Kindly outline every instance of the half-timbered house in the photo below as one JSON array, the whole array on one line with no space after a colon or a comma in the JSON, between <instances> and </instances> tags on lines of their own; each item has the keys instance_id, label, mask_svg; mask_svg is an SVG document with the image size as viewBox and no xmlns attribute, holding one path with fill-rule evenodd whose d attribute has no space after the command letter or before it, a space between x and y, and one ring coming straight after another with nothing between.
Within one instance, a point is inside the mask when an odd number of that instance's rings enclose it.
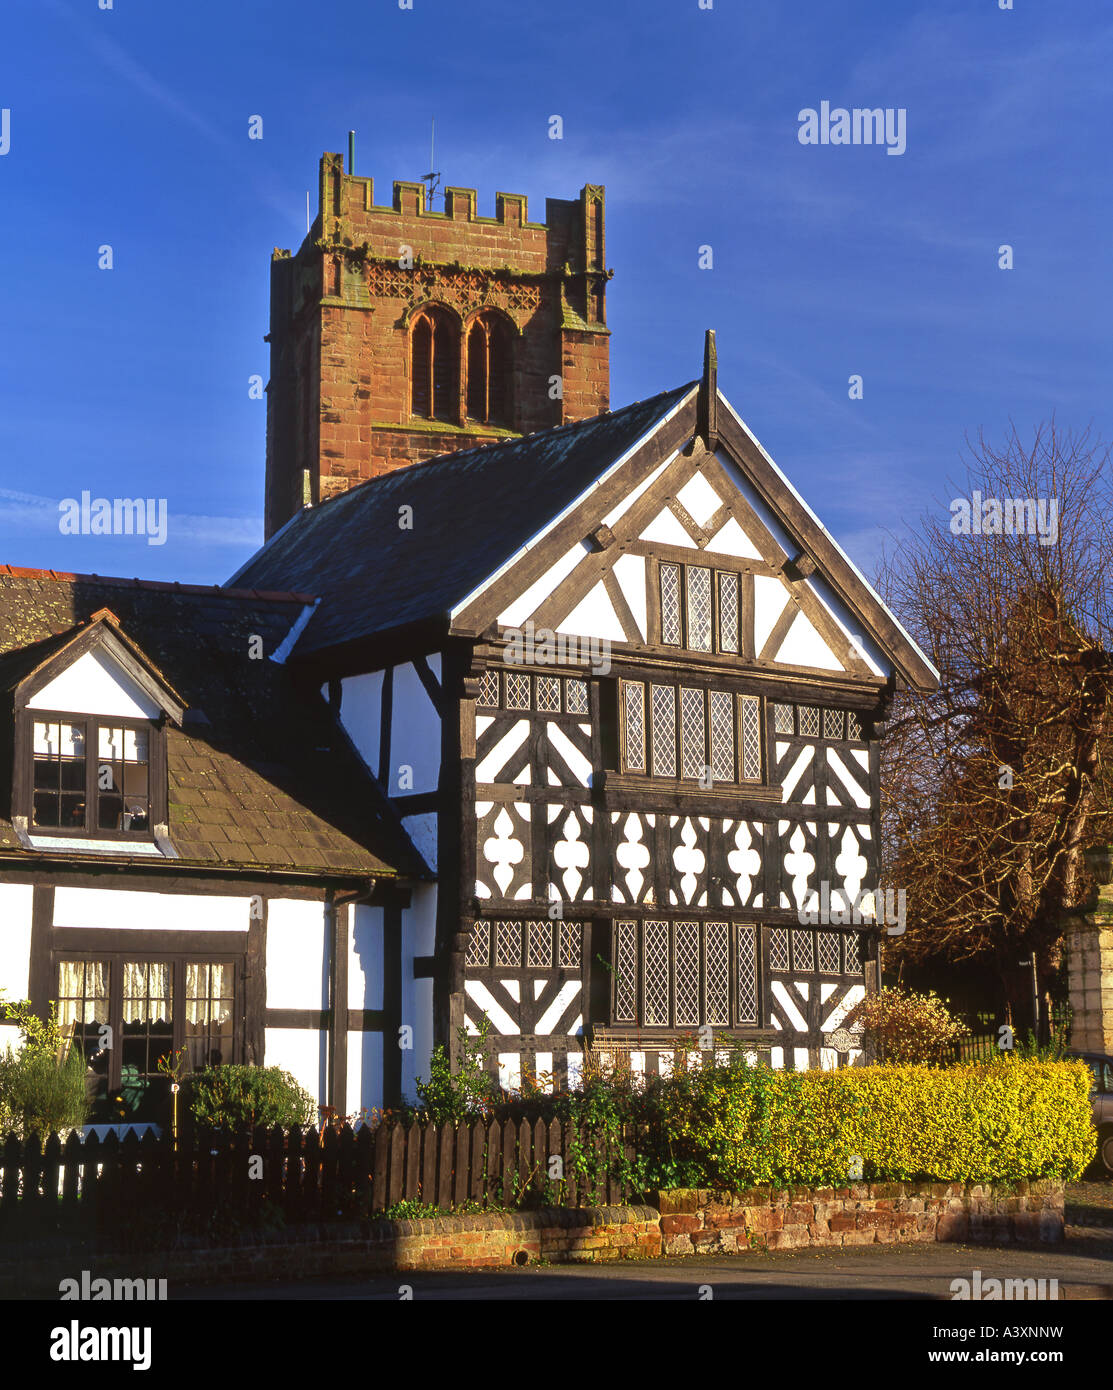
<instances>
[{"instance_id":1,"label":"half-timbered house","mask_svg":"<svg viewBox=\"0 0 1113 1390\"><path fill-rule=\"evenodd\" d=\"M632 1053L634 1067L654 1071L693 1035L743 1042L777 1066L834 1065L837 1054L826 1042L875 975L879 932L869 927L869 895L878 888L878 725L897 682L931 683L934 671L721 394L710 334L702 379L607 415L397 469L296 515L234 579L240 585L311 590L320 600L289 658L317 684L437 878L435 940L401 952L432 985L433 1035L447 1043L489 1021L488 1063L513 1088L524 1075L573 1079L586 1045Z\"/></svg>"}]
</instances>

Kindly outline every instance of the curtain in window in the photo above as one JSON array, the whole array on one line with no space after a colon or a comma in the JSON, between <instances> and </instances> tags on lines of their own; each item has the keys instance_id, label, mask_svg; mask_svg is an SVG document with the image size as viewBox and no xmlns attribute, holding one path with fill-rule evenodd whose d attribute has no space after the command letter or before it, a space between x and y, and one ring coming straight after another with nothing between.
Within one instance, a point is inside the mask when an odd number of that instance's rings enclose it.
<instances>
[{"instance_id":1,"label":"curtain in window","mask_svg":"<svg viewBox=\"0 0 1113 1390\"><path fill-rule=\"evenodd\" d=\"M123 966L123 1023L167 1023L172 1017L171 998L170 967L167 963L145 962L125 962Z\"/></svg>"}]
</instances>

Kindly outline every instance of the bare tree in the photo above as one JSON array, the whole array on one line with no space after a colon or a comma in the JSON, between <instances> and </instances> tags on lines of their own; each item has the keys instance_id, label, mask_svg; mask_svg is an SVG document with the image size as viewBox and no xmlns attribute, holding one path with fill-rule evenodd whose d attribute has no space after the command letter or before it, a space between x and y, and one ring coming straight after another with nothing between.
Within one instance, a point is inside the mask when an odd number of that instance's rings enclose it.
<instances>
[{"instance_id":1,"label":"bare tree","mask_svg":"<svg viewBox=\"0 0 1113 1390\"><path fill-rule=\"evenodd\" d=\"M1027 445L1013 428L1001 450L980 437L970 448L966 491L944 512L922 518L918 531L882 562L879 584L888 602L940 671L938 692L898 692L883 739L883 855L889 880L907 889L907 933L890 947L897 960L978 960L992 964L1002 982L1011 1021L1010 984L1021 956L1034 954L1042 998L1058 966L1066 914L1080 909L1090 888L1081 851L1111 833L1109 760L1113 745L1113 495L1109 450L1082 434L1061 433L1052 422L1038 428Z\"/></svg>"}]
</instances>

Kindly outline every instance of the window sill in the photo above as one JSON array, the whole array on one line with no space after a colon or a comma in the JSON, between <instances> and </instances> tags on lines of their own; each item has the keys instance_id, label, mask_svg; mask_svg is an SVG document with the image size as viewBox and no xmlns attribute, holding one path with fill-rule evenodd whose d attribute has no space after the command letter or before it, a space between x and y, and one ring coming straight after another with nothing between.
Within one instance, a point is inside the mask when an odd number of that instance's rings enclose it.
<instances>
[{"instance_id":1,"label":"window sill","mask_svg":"<svg viewBox=\"0 0 1113 1390\"><path fill-rule=\"evenodd\" d=\"M38 834L27 834L25 847L36 850L103 855L124 855L130 858L140 857L177 858L167 841L160 843L143 840L98 840L82 837L45 836Z\"/></svg>"}]
</instances>

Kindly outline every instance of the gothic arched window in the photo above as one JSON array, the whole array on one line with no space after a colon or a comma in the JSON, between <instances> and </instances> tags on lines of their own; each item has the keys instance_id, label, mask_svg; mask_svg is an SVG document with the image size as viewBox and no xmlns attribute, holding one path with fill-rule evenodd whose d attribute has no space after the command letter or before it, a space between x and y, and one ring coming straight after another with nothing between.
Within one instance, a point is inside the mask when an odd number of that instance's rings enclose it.
<instances>
[{"instance_id":1,"label":"gothic arched window","mask_svg":"<svg viewBox=\"0 0 1113 1390\"><path fill-rule=\"evenodd\" d=\"M459 389L458 332L448 315L437 309L428 309L421 312L414 320L411 332L411 358L412 414L422 418L457 422Z\"/></svg>"},{"instance_id":2,"label":"gothic arched window","mask_svg":"<svg viewBox=\"0 0 1113 1390\"><path fill-rule=\"evenodd\" d=\"M509 427L511 422L512 330L503 318L497 314L483 313L471 324L467 336L467 414L470 419L486 424Z\"/></svg>"}]
</instances>

